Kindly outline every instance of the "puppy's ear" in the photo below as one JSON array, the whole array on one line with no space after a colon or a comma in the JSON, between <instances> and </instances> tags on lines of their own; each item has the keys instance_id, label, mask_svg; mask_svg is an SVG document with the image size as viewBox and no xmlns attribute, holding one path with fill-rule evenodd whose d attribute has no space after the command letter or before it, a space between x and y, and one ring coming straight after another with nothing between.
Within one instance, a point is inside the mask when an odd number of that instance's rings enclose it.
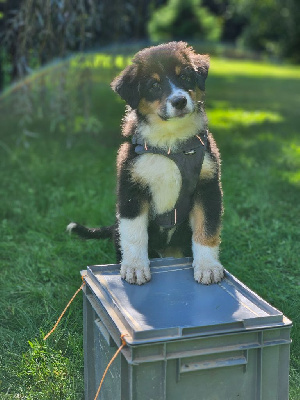
<instances>
[{"instance_id":1,"label":"puppy's ear","mask_svg":"<svg viewBox=\"0 0 300 400\"><path fill-rule=\"evenodd\" d=\"M139 97L138 83L137 74L138 70L137 65L133 64L127 67L112 81L111 86L114 91L119 94L122 99L126 101L126 102L131 108L136 109L139 103Z\"/></svg>"},{"instance_id":2,"label":"puppy's ear","mask_svg":"<svg viewBox=\"0 0 300 400\"><path fill-rule=\"evenodd\" d=\"M205 89L205 81L207 77L210 63L210 60L209 55L202 55L194 53L194 54L192 58L192 62L193 62L197 77L197 85L200 89L204 91Z\"/></svg>"}]
</instances>

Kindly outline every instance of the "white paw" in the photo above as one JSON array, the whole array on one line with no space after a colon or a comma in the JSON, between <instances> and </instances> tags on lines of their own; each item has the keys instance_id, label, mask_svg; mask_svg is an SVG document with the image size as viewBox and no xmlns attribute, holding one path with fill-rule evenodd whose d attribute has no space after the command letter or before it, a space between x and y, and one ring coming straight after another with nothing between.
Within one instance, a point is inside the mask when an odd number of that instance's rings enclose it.
<instances>
[{"instance_id":1,"label":"white paw","mask_svg":"<svg viewBox=\"0 0 300 400\"><path fill-rule=\"evenodd\" d=\"M140 266L134 266L131 264L123 263L122 262L120 271L121 277L131 284L136 284L141 285L149 281L150 281L151 277L150 269L149 265Z\"/></svg>"},{"instance_id":2,"label":"white paw","mask_svg":"<svg viewBox=\"0 0 300 400\"><path fill-rule=\"evenodd\" d=\"M66 228L66 231L71 234L73 229L77 227L77 223L71 222L71 224L70 222Z\"/></svg>"},{"instance_id":3,"label":"white paw","mask_svg":"<svg viewBox=\"0 0 300 400\"><path fill-rule=\"evenodd\" d=\"M214 259L208 260L202 259L204 260L194 260L193 264L194 270L194 279L199 283L206 284L206 285L220 282L222 279L224 275L224 271L223 267L218 261Z\"/></svg>"}]
</instances>

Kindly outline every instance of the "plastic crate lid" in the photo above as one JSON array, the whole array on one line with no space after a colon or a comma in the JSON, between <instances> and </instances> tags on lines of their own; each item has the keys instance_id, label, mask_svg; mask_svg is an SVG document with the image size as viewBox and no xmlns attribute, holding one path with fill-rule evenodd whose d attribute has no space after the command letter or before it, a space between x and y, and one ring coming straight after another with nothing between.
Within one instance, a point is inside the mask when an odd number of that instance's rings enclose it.
<instances>
[{"instance_id":1,"label":"plastic crate lid","mask_svg":"<svg viewBox=\"0 0 300 400\"><path fill-rule=\"evenodd\" d=\"M132 285L121 279L119 272L120 264L92 266L88 267L86 279L88 285L120 333L124 333L124 328L129 335L126 339L127 343L135 344L146 342L172 340L185 337L191 337L272 328L292 324L281 312L274 308L226 271L224 279L220 283L211 285L203 285L193 281L192 258L177 259L173 258L153 259L150 264L152 276L151 281L144 285Z\"/></svg>"}]
</instances>

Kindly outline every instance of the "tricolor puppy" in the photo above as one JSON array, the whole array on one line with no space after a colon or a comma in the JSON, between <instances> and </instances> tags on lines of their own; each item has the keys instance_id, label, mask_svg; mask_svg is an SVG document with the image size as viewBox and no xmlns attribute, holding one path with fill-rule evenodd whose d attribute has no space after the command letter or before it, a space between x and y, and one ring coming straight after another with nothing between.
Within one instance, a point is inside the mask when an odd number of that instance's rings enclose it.
<instances>
[{"instance_id":1,"label":"tricolor puppy","mask_svg":"<svg viewBox=\"0 0 300 400\"><path fill-rule=\"evenodd\" d=\"M114 238L116 244L117 258L121 265L121 277L130 283L143 284L150 280L149 258L169 256L180 257L193 255L194 278L198 283L209 284L219 282L223 276L223 268L218 259L222 208L222 193L220 181L220 167L219 152L212 136L208 130L206 114L204 108L205 83L209 67L209 56L196 54L185 42L172 42L142 50L135 55L132 62L111 84L113 90L126 101L128 108L124 120L122 132L127 141L120 147L117 160L117 201L116 224L110 227L90 229L75 223L69 224L68 229L85 238Z\"/></svg>"}]
</instances>

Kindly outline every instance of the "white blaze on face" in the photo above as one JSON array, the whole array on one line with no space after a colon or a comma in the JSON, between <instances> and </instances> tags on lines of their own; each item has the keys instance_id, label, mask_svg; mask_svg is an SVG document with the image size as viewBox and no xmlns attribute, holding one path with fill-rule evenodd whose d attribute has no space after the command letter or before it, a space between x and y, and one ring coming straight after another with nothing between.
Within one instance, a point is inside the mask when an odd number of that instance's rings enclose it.
<instances>
[{"instance_id":1,"label":"white blaze on face","mask_svg":"<svg viewBox=\"0 0 300 400\"><path fill-rule=\"evenodd\" d=\"M183 89L178 87L172 83L173 82L169 79L168 78L170 85L171 89L171 93L168 97L166 101L166 118L170 118L178 116L183 116L190 113L194 111L195 107L192 99L189 93ZM177 100L175 99L181 99L179 98L186 99L186 103L184 107L180 109L175 107L173 102Z\"/></svg>"}]
</instances>

